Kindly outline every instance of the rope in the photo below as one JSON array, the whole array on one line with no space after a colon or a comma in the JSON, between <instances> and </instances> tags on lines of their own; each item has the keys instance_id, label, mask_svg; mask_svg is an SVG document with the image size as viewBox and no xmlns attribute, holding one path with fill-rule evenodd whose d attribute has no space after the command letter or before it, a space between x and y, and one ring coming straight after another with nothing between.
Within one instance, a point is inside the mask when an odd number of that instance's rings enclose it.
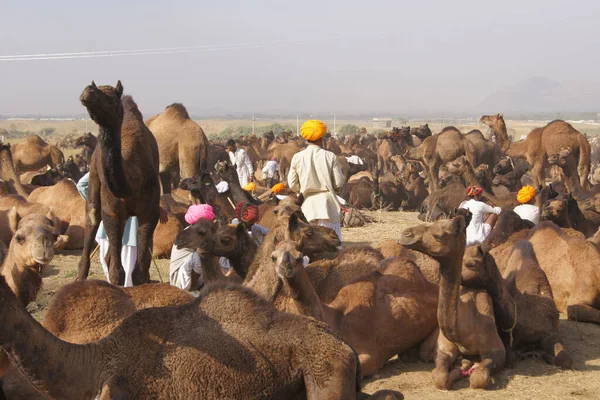
<instances>
[{"instance_id":1,"label":"rope","mask_svg":"<svg viewBox=\"0 0 600 400\"><path fill-rule=\"evenodd\" d=\"M515 300L514 305L514 309L515 307L514 314L514 320L513 324L511 328L506 330L501 328L501 330L507 333L509 333L510 337L510 347L514 346L513 345L513 331L516 325L517 321L517 304Z\"/></svg>"},{"instance_id":2,"label":"rope","mask_svg":"<svg viewBox=\"0 0 600 400\"><path fill-rule=\"evenodd\" d=\"M162 279L162 275L158 266L155 259L152 254L152 250L149 248L150 255L154 265L158 273L161 283L164 283L164 280Z\"/></svg>"}]
</instances>

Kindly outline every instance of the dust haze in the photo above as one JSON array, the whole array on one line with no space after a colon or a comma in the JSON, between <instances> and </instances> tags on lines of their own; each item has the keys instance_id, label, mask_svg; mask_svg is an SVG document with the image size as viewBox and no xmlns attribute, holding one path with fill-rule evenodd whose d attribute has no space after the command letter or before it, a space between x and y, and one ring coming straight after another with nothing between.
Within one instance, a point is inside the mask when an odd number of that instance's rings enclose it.
<instances>
[{"instance_id":1,"label":"dust haze","mask_svg":"<svg viewBox=\"0 0 600 400\"><path fill-rule=\"evenodd\" d=\"M597 77L600 37L600 1L508 1L491 3L478 1L379 2L310 0L299 2L265 1L176 2L110 1L92 3L69 1L4 2L0 56L208 46L205 50L167 54L29 61L0 61L0 115L76 115L85 112L77 99L83 87L93 79L99 84L114 84L120 78L127 93L132 94L146 117L175 101L184 103L191 114L209 116L242 113L388 113L396 115L451 113L502 112L512 108L516 111L594 111L600 90ZM221 45L235 45L229 48L214 48Z\"/></svg>"}]
</instances>

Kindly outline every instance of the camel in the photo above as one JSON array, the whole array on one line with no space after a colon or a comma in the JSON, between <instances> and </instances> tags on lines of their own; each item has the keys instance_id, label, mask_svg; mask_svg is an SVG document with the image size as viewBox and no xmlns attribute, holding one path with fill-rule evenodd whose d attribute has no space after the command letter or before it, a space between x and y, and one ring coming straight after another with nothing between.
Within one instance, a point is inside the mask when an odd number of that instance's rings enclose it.
<instances>
[{"instance_id":1,"label":"camel","mask_svg":"<svg viewBox=\"0 0 600 400\"><path fill-rule=\"evenodd\" d=\"M491 168L495 166L502 157L502 152L497 144L486 139L480 130L475 129L464 135L475 147L477 154L477 162L480 164L484 164Z\"/></svg>"},{"instance_id":2,"label":"camel","mask_svg":"<svg viewBox=\"0 0 600 400\"><path fill-rule=\"evenodd\" d=\"M381 267L378 271L356 279L343 287L332 302L328 305L321 302L310 281L302 263L302 245L293 241L285 240L278 244L271 256L273 267L282 284L281 291L278 295L278 308L285 311L309 316L325 322L356 350L359 357L362 377L373 375L390 358L409 349L425 340L435 329L436 322L435 311L437 302L436 287L424 279L416 265L409 261L396 258L384 261ZM369 326L378 326L376 330L364 328Z\"/></svg>"},{"instance_id":3,"label":"camel","mask_svg":"<svg viewBox=\"0 0 600 400\"><path fill-rule=\"evenodd\" d=\"M524 158L532 168L533 187L537 187L545 184L544 175L545 168L549 166L547 159L548 155L559 153L562 148L570 148L573 155L578 161L577 169L581 186L587 189L588 185L588 175L590 171L590 161L591 147L586 138L569 124L560 120L553 121L543 127L532 130L525 139L519 142L511 142L508 136L505 122L502 114L486 115L481 117L480 121L492 129L497 141L505 155L511 158Z\"/></svg>"},{"instance_id":4,"label":"camel","mask_svg":"<svg viewBox=\"0 0 600 400\"><path fill-rule=\"evenodd\" d=\"M169 193L171 189L171 174L175 172L180 175L181 179L191 178L207 169L208 155L210 144L201 127L191 119L185 107L179 103L174 103L166 107L165 111L147 120L146 124L156 139L160 157L159 172L163 193Z\"/></svg>"},{"instance_id":5,"label":"camel","mask_svg":"<svg viewBox=\"0 0 600 400\"><path fill-rule=\"evenodd\" d=\"M127 217L135 215L138 220L137 243L137 261L132 277L134 285L149 282L149 270L151 258L152 236L159 218L160 187L158 173L158 149L155 138L143 122L143 118L131 96L123 96L123 86L119 80L115 87L105 86L98 87L93 82L82 91L80 100L92 118L99 126L99 143L92 157L86 206L86 226L83 252L79 264L77 280L87 279L90 266L90 255L100 220L104 223L109 242L109 276L111 283L123 284L125 275L121 262L121 251L123 230Z\"/></svg>"},{"instance_id":6,"label":"camel","mask_svg":"<svg viewBox=\"0 0 600 400\"><path fill-rule=\"evenodd\" d=\"M474 290L461 287L461 273L466 241L466 224L463 216L458 216L451 220L436 221L431 225L422 224L405 230L399 240L400 245L428 254L439 262L440 273L439 299L437 316L440 329L437 345L436 366L432 373L434 383L437 388L443 390L449 389L454 381L465 375L470 377L470 388L485 388L489 385L492 373L499 370L504 366L506 355L504 345L497 331L491 299L485 290ZM454 368L454 361L461 355L481 355L481 363L477 366L463 365L463 370Z\"/></svg>"},{"instance_id":7,"label":"camel","mask_svg":"<svg viewBox=\"0 0 600 400\"><path fill-rule=\"evenodd\" d=\"M5 243L9 243L13 236L13 231L10 227L11 212L15 212L18 218L22 218L34 214L49 217L58 228L60 222L53 208L37 203L27 201L23 197L16 195L6 195L1 197L0 198L0 240ZM62 248L66 242L67 238L61 235L54 248Z\"/></svg>"},{"instance_id":8,"label":"camel","mask_svg":"<svg viewBox=\"0 0 600 400\"><path fill-rule=\"evenodd\" d=\"M559 334L559 313L555 306L551 287L545 274L540 267L531 244L525 240L519 240L513 247L505 270L501 275L494 259L483 245L472 246L466 249L462 274L462 285L470 288L486 290L492 299L495 318L507 349L516 348L527 348L532 345L542 349L546 361L563 368L571 368L572 358L561 342Z\"/></svg>"},{"instance_id":9,"label":"camel","mask_svg":"<svg viewBox=\"0 0 600 400\"><path fill-rule=\"evenodd\" d=\"M9 193L17 194L26 198L28 194L23 186L15 169L10 143L0 143L0 163L1 179L7 183Z\"/></svg>"},{"instance_id":10,"label":"camel","mask_svg":"<svg viewBox=\"0 0 600 400\"><path fill-rule=\"evenodd\" d=\"M62 180L53 186L37 188L29 195L29 201L41 204L53 210L59 222L58 230L60 234L65 236L66 242L64 249L69 250L83 249L85 228L85 202L77 190L76 186L72 180Z\"/></svg>"},{"instance_id":11,"label":"camel","mask_svg":"<svg viewBox=\"0 0 600 400\"><path fill-rule=\"evenodd\" d=\"M424 140L420 146L416 147L412 147L404 139L404 156L407 160L420 161L424 166L429 182L429 189L430 193L439 188L438 178L436 173L442 164L452 161L464 155L472 165L478 165L477 152L475 147L471 141L463 136L455 127L450 126L445 128L438 134L429 137Z\"/></svg>"},{"instance_id":12,"label":"camel","mask_svg":"<svg viewBox=\"0 0 600 400\"><path fill-rule=\"evenodd\" d=\"M10 216L10 228L14 233L14 237L10 242L0 270L0 274L14 295L23 306L27 306L30 302L35 300L42 286L42 269L54 258L54 250L53 245L56 238L56 229L52 220L40 215L30 215L19 220L14 209ZM10 365L7 355L2 351L0 355L0 377L2 377Z\"/></svg>"},{"instance_id":13,"label":"camel","mask_svg":"<svg viewBox=\"0 0 600 400\"><path fill-rule=\"evenodd\" d=\"M47 143L40 137L34 134L27 135L24 141L13 145L12 151L15 168L18 174L28 171L36 171L49 166L53 169L64 162L64 156L61 150L57 147Z\"/></svg>"},{"instance_id":14,"label":"camel","mask_svg":"<svg viewBox=\"0 0 600 400\"><path fill-rule=\"evenodd\" d=\"M238 175L236 169L227 162L218 162L216 165L216 172L220 178L227 182L229 186L229 190L234 204L238 204L241 202L246 202L258 205L262 203L256 199L249 193L241 188L239 181Z\"/></svg>"},{"instance_id":15,"label":"camel","mask_svg":"<svg viewBox=\"0 0 600 400\"><path fill-rule=\"evenodd\" d=\"M378 247L384 258L398 257L404 259L414 262L416 264L426 280L436 285L439 285L440 276L439 263L438 261L426 254L404 247L399 244L397 240L387 240L381 243L380 243Z\"/></svg>"},{"instance_id":16,"label":"camel","mask_svg":"<svg viewBox=\"0 0 600 400\"><path fill-rule=\"evenodd\" d=\"M69 158L62 164L57 167L58 171L60 175L64 178L68 178L72 180L76 183L81 179L84 174L79 168L74 160L73 156L69 156Z\"/></svg>"},{"instance_id":17,"label":"camel","mask_svg":"<svg viewBox=\"0 0 600 400\"><path fill-rule=\"evenodd\" d=\"M271 305L247 290L227 284L215 285L204 290L198 299L180 306L155 308L139 311L128 317L106 338L89 344L75 345L59 340L36 322L16 299L4 281L0 278L0 294L4 300L0 305L0 314L6 323L0 333L0 343L17 365L42 393L54 398L74 399L109 398L115 397L135 398L256 398L260 397L287 398L304 393L308 399L355 399L358 391L356 353L321 323L304 317L277 312ZM227 307L233 303L240 312L232 314ZM53 359L53 363L39 363L40 358ZM15 326L23 327L17 335Z\"/></svg>"},{"instance_id":18,"label":"camel","mask_svg":"<svg viewBox=\"0 0 600 400\"><path fill-rule=\"evenodd\" d=\"M91 163L91 159L92 155L95 150L98 140L91 132L87 132L82 136L76 139L75 144L76 147L83 147L81 155L82 159L89 165Z\"/></svg>"}]
</instances>

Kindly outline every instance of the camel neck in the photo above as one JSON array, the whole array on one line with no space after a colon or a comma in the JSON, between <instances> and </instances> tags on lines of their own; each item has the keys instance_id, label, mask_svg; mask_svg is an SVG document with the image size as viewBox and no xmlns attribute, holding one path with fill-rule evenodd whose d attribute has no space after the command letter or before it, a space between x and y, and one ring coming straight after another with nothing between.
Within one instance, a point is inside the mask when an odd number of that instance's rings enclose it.
<instances>
[{"instance_id":1,"label":"camel neck","mask_svg":"<svg viewBox=\"0 0 600 400\"><path fill-rule=\"evenodd\" d=\"M287 291L289 297L294 300L297 311L303 315L309 316L321 321L324 321L324 316L322 304L302 265L297 271L294 277L283 279L283 284Z\"/></svg>"},{"instance_id":2,"label":"camel neck","mask_svg":"<svg viewBox=\"0 0 600 400\"><path fill-rule=\"evenodd\" d=\"M77 345L65 342L55 337L42 327L17 301L12 294L6 293L9 289L1 287L3 300L0 306L3 318L5 322L0 329L0 345L9 355L12 362L38 389L52 398L70 399L93 398L101 391L101 373L105 358L116 354L115 341L105 340L99 344ZM86 388L87 392L82 392L81 388Z\"/></svg>"},{"instance_id":3,"label":"camel neck","mask_svg":"<svg viewBox=\"0 0 600 400\"><path fill-rule=\"evenodd\" d=\"M229 258L231 265L239 276L243 279L247 277L250 268L258 252L258 245L246 234L241 240L240 238L235 254Z\"/></svg>"},{"instance_id":4,"label":"camel neck","mask_svg":"<svg viewBox=\"0 0 600 400\"><path fill-rule=\"evenodd\" d=\"M101 155L101 159L102 171L104 175L108 189L112 192L113 195L119 198L123 198L128 196L130 192L125 177L121 149L121 121L114 126L108 127L100 125L98 138L102 150Z\"/></svg>"},{"instance_id":5,"label":"camel neck","mask_svg":"<svg viewBox=\"0 0 600 400\"><path fill-rule=\"evenodd\" d=\"M436 258L440 265L440 276L439 297L437 317L440 329L446 338L451 341L456 343L460 342L458 327L458 310L461 281L462 263L462 255L459 259L447 258Z\"/></svg>"},{"instance_id":6,"label":"camel neck","mask_svg":"<svg viewBox=\"0 0 600 400\"><path fill-rule=\"evenodd\" d=\"M25 190L16 172L12 156L11 150L5 147L0 153L0 169L2 173L2 179L6 182L12 184L16 193L26 198L28 195Z\"/></svg>"},{"instance_id":7,"label":"camel neck","mask_svg":"<svg viewBox=\"0 0 600 400\"><path fill-rule=\"evenodd\" d=\"M201 262L202 278L205 284L212 282L223 280L225 278L221 270L219 262L219 257L212 255L200 255Z\"/></svg>"},{"instance_id":8,"label":"camel neck","mask_svg":"<svg viewBox=\"0 0 600 400\"><path fill-rule=\"evenodd\" d=\"M258 294L264 298L272 302L281 288L281 282L276 273L275 269L270 267L270 255L276 249L275 240L276 233L274 229L265 236L262 244L258 249L256 256L249 269L244 282L244 286L251 288Z\"/></svg>"},{"instance_id":9,"label":"camel neck","mask_svg":"<svg viewBox=\"0 0 600 400\"><path fill-rule=\"evenodd\" d=\"M3 266L2 275L5 276L7 283L13 292L24 306L26 306L37 298L37 295L42 285L41 266L38 264L39 273L30 268L16 266L18 265L14 260L13 250L9 248L9 252ZM6 268L10 266L8 270Z\"/></svg>"},{"instance_id":10,"label":"camel neck","mask_svg":"<svg viewBox=\"0 0 600 400\"><path fill-rule=\"evenodd\" d=\"M485 289L492 299L497 327L504 329L509 329L514 323L515 301L509 292L497 266L491 255L487 254L484 262L486 270Z\"/></svg>"}]
</instances>

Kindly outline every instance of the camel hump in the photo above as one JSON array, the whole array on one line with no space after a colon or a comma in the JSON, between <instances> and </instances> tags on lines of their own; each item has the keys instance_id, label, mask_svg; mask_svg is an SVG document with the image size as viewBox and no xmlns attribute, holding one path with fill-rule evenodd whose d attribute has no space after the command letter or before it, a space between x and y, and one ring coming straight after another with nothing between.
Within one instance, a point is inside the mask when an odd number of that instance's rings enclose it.
<instances>
[{"instance_id":1,"label":"camel hump","mask_svg":"<svg viewBox=\"0 0 600 400\"><path fill-rule=\"evenodd\" d=\"M165 108L165 112L164 112L166 115L183 119L190 119L190 117L184 105L180 103L173 103Z\"/></svg>"},{"instance_id":2,"label":"camel hump","mask_svg":"<svg viewBox=\"0 0 600 400\"><path fill-rule=\"evenodd\" d=\"M537 260L533 246L528 240L518 240L514 245L511 253L511 257L517 255L523 260L528 259L537 261Z\"/></svg>"},{"instance_id":3,"label":"camel hump","mask_svg":"<svg viewBox=\"0 0 600 400\"><path fill-rule=\"evenodd\" d=\"M26 137L25 141L26 141L28 145L31 145L39 147L44 147L48 145L41 137L36 134L31 134Z\"/></svg>"}]
</instances>

